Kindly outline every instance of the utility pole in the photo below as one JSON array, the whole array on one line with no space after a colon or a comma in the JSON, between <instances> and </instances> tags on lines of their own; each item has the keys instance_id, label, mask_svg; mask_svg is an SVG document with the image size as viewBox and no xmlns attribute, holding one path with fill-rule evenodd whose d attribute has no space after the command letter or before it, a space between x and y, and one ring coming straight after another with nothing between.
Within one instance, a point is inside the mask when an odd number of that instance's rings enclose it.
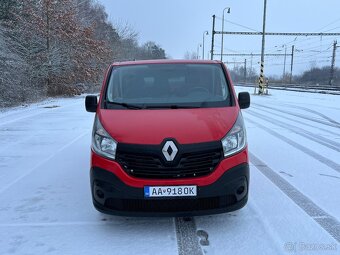
<instances>
[{"instance_id":1,"label":"utility pole","mask_svg":"<svg viewBox=\"0 0 340 255\"><path fill-rule=\"evenodd\" d=\"M250 75L254 74L253 73L253 53L251 53L251 57L250 66Z\"/></svg>"},{"instance_id":2,"label":"utility pole","mask_svg":"<svg viewBox=\"0 0 340 255\"><path fill-rule=\"evenodd\" d=\"M208 31L204 31L203 36L203 41L202 54L202 58L204 61L205 55L205 35L209 35Z\"/></svg>"},{"instance_id":3,"label":"utility pole","mask_svg":"<svg viewBox=\"0 0 340 255\"><path fill-rule=\"evenodd\" d=\"M259 82L259 94L263 94L264 92L265 85L264 76L264 59L265 43L266 19L266 14L267 0L264 0L264 6L263 19L263 23L262 40L261 57L261 64Z\"/></svg>"},{"instance_id":4,"label":"utility pole","mask_svg":"<svg viewBox=\"0 0 340 255\"><path fill-rule=\"evenodd\" d=\"M287 45L284 45L285 49L284 58L284 65L283 70L282 83L286 82L285 81L286 66L286 62L287 50Z\"/></svg>"},{"instance_id":5,"label":"utility pole","mask_svg":"<svg viewBox=\"0 0 340 255\"><path fill-rule=\"evenodd\" d=\"M246 85L247 82L247 59L245 59L244 62L244 81Z\"/></svg>"},{"instance_id":6,"label":"utility pole","mask_svg":"<svg viewBox=\"0 0 340 255\"><path fill-rule=\"evenodd\" d=\"M203 46L200 44L198 44L197 49L197 59L200 59L199 52L199 48Z\"/></svg>"},{"instance_id":7,"label":"utility pole","mask_svg":"<svg viewBox=\"0 0 340 255\"><path fill-rule=\"evenodd\" d=\"M290 82L289 80L290 84L292 84L293 70L294 53L295 49L295 45L292 45L291 59L291 63L290 78Z\"/></svg>"},{"instance_id":8,"label":"utility pole","mask_svg":"<svg viewBox=\"0 0 340 255\"><path fill-rule=\"evenodd\" d=\"M225 10L228 10L227 13L230 13L230 7L227 7L223 9L222 22L222 32L221 47L221 59L219 60L223 61L223 57L224 43L224 33L223 35L224 30L224 26L225 20L224 21Z\"/></svg>"},{"instance_id":9,"label":"utility pole","mask_svg":"<svg viewBox=\"0 0 340 255\"><path fill-rule=\"evenodd\" d=\"M216 15L211 16L213 17L213 21L212 32L212 36L211 51L211 60L213 60L214 52L214 45L215 29L215 21Z\"/></svg>"},{"instance_id":10,"label":"utility pole","mask_svg":"<svg viewBox=\"0 0 340 255\"><path fill-rule=\"evenodd\" d=\"M335 62L336 54L336 50L338 46L337 45L337 41L335 40L333 44L333 53L332 58L331 69L330 76L329 85L331 85L332 86L334 82L334 76Z\"/></svg>"}]
</instances>

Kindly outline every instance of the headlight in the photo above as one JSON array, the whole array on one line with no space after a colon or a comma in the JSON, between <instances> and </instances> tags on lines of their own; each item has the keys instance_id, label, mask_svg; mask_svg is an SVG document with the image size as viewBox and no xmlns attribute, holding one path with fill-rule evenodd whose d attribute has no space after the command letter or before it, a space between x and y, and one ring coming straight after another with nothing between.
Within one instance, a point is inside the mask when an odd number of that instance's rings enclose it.
<instances>
[{"instance_id":1,"label":"headlight","mask_svg":"<svg viewBox=\"0 0 340 255\"><path fill-rule=\"evenodd\" d=\"M92 149L98 154L104 157L111 159L115 159L117 144L117 143L106 131L101 124L97 116L95 118L92 137Z\"/></svg>"},{"instance_id":2,"label":"headlight","mask_svg":"<svg viewBox=\"0 0 340 255\"><path fill-rule=\"evenodd\" d=\"M242 115L239 113L238 117L233 127L232 128L225 137L221 140L224 153L224 157L227 157L232 155L240 151L245 148L246 144L246 133Z\"/></svg>"}]
</instances>

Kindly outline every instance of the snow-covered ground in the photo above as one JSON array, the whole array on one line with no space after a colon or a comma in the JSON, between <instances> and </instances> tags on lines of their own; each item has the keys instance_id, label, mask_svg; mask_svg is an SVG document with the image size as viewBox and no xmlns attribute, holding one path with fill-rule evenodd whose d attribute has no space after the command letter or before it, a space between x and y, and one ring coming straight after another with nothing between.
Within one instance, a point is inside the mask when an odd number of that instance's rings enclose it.
<instances>
[{"instance_id":1,"label":"snow-covered ground","mask_svg":"<svg viewBox=\"0 0 340 255\"><path fill-rule=\"evenodd\" d=\"M251 155L251 181L249 202L246 207L236 212L210 216L195 217L189 221L171 218L134 218L102 215L92 207L89 184L89 153L93 115L84 111L84 98L60 99L0 113L0 254L170 254L340 254L340 96L279 91L272 90L269 96L252 96L252 107L243 111L247 127L249 147ZM248 88L237 88L239 92Z\"/></svg>"}]
</instances>

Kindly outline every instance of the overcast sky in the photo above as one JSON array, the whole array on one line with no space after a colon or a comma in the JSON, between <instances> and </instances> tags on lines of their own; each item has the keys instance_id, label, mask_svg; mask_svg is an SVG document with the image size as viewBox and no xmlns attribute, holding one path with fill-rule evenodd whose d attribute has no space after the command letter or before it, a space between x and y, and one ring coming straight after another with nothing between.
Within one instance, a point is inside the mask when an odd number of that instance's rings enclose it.
<instances>
[{"instance_id":1,"label":"overcast sky","mask_svg":"<svg viewBox=\"0 0 340 255\"><path fill-rule=\"evenodd\" d=\"M139 34L139 38L141 43L151 40L160 44L171 58L183 58L187 50L197 52L197 47L202 43L203 32L209 30L209 35L205 37L205 56L210 51L212 23L212 15L216 14L216 30L221 31L222 14L224 7L231 7L231 14L225 14L226 21L225 26L225 31L252 31L228 22L230 21L245 26L257 31L262 31L263 0L232 0L228 1L218 0L114 0L97 0L105 6L111 20L114 24L128 22ZM267 0L267 32L340 32L340 0ZM282 46L286 43L288 55L291 51L292 44L296 46L295 58L294 73L298 73L313 65L330 65L332 52L332 43L337 38L340 46L340 37L286 37L266 36L266 53L284 53ZM224 36L224 53L260 53L261 45L261 36ZM282 75L284 59L283 57L266 57L266 70L268 74ZM224 61L235 62L244 62L245 57L225 57ZM220 52L221 36L216 36L216 53ZM253 66L257 71L259 58L253 57ZM290 54L287 59L286 69L290 72ZM340 49L338 49L337 67L340 67ZM251 63L251 58L247 57L248 67ZM199 48L200 56L202 56L202 48Z\"/></svg>"}]
</instances>

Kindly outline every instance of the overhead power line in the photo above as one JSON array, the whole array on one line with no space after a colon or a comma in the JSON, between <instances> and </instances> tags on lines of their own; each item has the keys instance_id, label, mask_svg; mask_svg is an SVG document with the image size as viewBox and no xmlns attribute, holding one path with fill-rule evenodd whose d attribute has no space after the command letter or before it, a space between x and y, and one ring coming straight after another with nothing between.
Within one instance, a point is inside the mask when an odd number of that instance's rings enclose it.
<instances>
[{"instance_id":1,"label":"overhead power line","mask_svg":"<svg viewBox=\"0 0 340 255\"><path fill-rule=\"evenodd\" d=\"M238 26L243 28L257 32L259 32L259 31L253 28L247 27L249 26L242 25L238 23L228 20L225 20L225 22ZM217 16L216 17L217 19L222 20L223 20L223 19Z\"/></svg>"},{"instance_id":2,"label":"overhead power line","mask_svg":"<svg viewBox=\"0 0 340 255\"><path fill-rule=\"evenodd\" d=\"M335 20L322 27L319 29L317 30L320 31L321 31L325 28L336 23L340 21L340 18L339 18Z\"/></svg>"},{"instance_id":3,"label":"overhead power line","mask_svg":"<svg viewBox=\"0 0 340 255\"><path fill-rule=\"evenodd\" d=\"M274 32L266 32L265 35L278 36L340 36L340 33L301 33L295 32L291 33L279 32L280 33ZM223 31L225 32L218 31L214 31L215 34L220 34L239 35L261 35L264 33L260 32L229 32Z\"/></svg>"},{"instance_id":4,"label":"overhead power line","mask_svg":"<svg viewBox=\"0 0 340 255\"><path fill-rule=\"evenodd\" d=\"M261 55L261 68L259 81L259 87L262 88L263 82L262 82L264 75L263 68L264 70L264 56L273 57L281 56L285 55L283 78L285 75L286 57L290 55L291 57L291 64L290 81L292 78L293 65L294 51L300 51L295 49L295 44L299 43L306 41L311 37L320 37L320 46L316 46L309 44L308 50L319 48L321 50L314 54L310 54L306 56L307 51L303 52L303 57L305 61L309 58L326 52L329 48L325 50L325 46L323 42L323 37L329 36L338 37L340 36L340 33L336 32L266 32L265 28L266 20L266 4L267 0L264 0L263 30L260 32L252 28L238 24L234 22L226 21L232 24L239 26L251 31L224 31L222 28L222 31L215 31L215 23L216 15L213 15L212 37L211 48L211 59L214 59L214 56L219 55L222 61L223 56L238 56L242 57L249 56L253 57ZM261 54L234 53L223 54L223 43L221 46L221 52L218 54L214 53L214 49L215 37L217 35L237 35L262 36L262 47ZM285 47L285 54L271 53L265 54L264 48L265 44L265 36L292 36L296 37L295 39L288 43L282 43ZM287 55L287 46L292 43L292 53ZM299 42L297 42L297 37L309 37L303 40L299 40ZM332 28L334 29L329 29L329 31L335 30L337 28ZM333 57L333 63L335 63L335 57ZM332 24L328 24L324 27L326 27ZM301 48L301 44L297 47ZM225 21L223 19L223 25ZM338 21L334 21L333 24Z\"/></svg>"},{"instance_id":5,"label":"overhead power line","mask_svg":"<svg viewBox=\"0 0 340 255\"><path fill-rule=\"evenodd\" d=\"M340 28L340 26L336 27L325 31L326 32L332 31Z\"/></svg>"},{"instance_id":6,"label":"overhead power line","mask_svg":"<svg viewBox=\"0 0 340 255\"><path fill-rule=\"evenodd\" d=\"M221 55L225 56L261 56L261 53L254 53L256 54L250 53L228 53L224 54ZM270 54L263 54L266 56L283 56L292 55L290 54L272 54L268 53Z\"/></svg>"}]
</instances>

